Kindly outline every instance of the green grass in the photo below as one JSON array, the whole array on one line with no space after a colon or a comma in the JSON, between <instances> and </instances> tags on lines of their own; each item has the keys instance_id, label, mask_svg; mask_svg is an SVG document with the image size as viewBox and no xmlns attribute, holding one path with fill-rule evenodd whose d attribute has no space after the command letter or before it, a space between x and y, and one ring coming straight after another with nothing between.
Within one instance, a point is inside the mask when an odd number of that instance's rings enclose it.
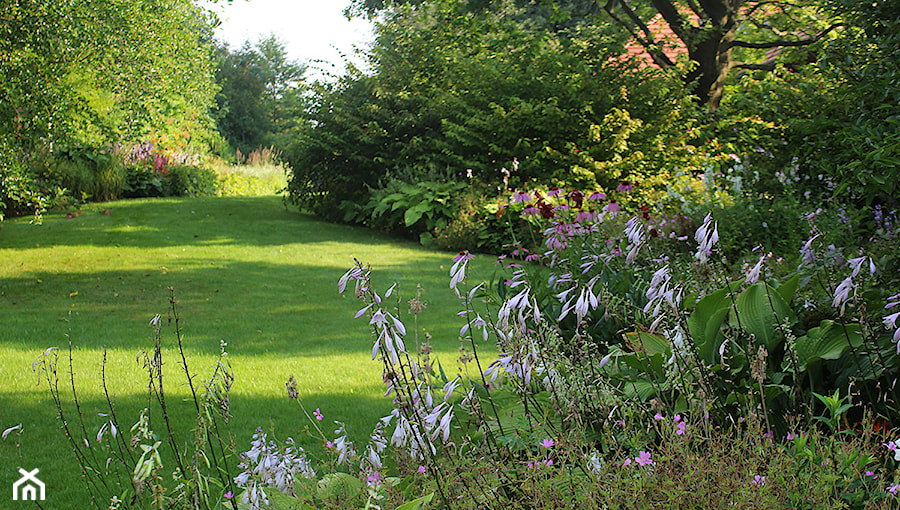
<instances>
[{"instance_id":1,"label":"green grass","mask_svg":"<svg viewBox=\"0 0 900 510\"><path fill-rule=\"evenodd\" d=\"M28 225L28 218L3 222L0 238L0 430L22 423L23 431L0 442L0 487L9 487L19 476L15 467L40 468L40 477L47 485L47 508L84 508L90 503L72 453L63 435L45 385L31 368L36 357L50 346L60 346L60 368L67 366L67 336L74 346L76 384L89 437L95 436L104 420L97 413L108 412L99 384L103 350L108 349L106 376L125 435L147 403L146 378L135 356L143 349L152 349L150 320L157 312L167 317L169 288L174 288L190 367L202 382L210 373L221 341L225 341L236 378L231 397L231 431L238 450L246 450L257 425L283 439L292 435L302 446L316 450L319 443L304 433L303 413L286 396L284 384L291 373L297 378L301 396L308 409L320 408L326 416L326 434L334 430L330 420L345 420L352 437L363 442L377 419L390 411L390 402L384 398L379 365L370 359L371 339L366 321L352 318L359 306L352 295L338 295L336 281L356 259L372 265L376 287L382 291L399 281L404 321L413 329L405 304L421 283L428 308L419 316L420 334L431 333L436 354L448 372L456 370L460 305L447 286L451 254L431 251L358 228L324 223L285 208L277 196L194 199L149 199L92 204L72 219L62 214L47 215L43 225ZM189 441L194 409L183 374L179 372L173 325L163 328L167 391L184 442ZM493 262L482 256L473 261L473 278L490 279ZM154 421L154 430L163 435L162 422ZM61 386L69 380L61 370Z\"/></svg>"},{"instance_id":2,"label":"green grass","mask_svg":"<svg viewBox=\"0 0 900 510\"><path fill-rule=\"evenodd\" d=\"M287 176L285 166L271 162L265 162L254 164L230 165L218 160L212 166L220 178L221 194L227 196L258 196L274 194L287 187Z\"/></svg>"}]
</instances>

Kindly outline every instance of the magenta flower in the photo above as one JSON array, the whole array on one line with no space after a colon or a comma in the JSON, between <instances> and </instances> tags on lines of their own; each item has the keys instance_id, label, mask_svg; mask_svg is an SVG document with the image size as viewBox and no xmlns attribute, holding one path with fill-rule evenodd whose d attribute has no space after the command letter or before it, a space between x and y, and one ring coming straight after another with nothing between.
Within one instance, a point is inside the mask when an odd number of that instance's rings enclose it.
<instances>
[{"instance_id":1,"label":"magenta flower","mask_svg":"<svg viewBox=\"0 0 900 510\"><path fill-rule=\"evenodd\" d=\"M633 188L632 184L628 181L623 181L617 186L616 191L622 193L629 193L631 192Z\"/></svg>"},{"instance_id":2,"label":"magenta flower","mask_svg":"<svg viewBox=\"0 0 900 510\"><path fill-rule=\"evenodd\" d=\"M375 471L375 472L368 476L367 479L368 480L367 485L373 488L377 487L381 484L383 480L379 472Z\"/></svg>"},{"instance_id":3,"label":"magenta flower","mask_svg":"<svg viewBox=\"0 0 900 510\"><path fill-rule=\"evenodd\" d=\"M641 450L638 457L635 457L635 462L641 466L645 466L653 464L653 460L651 458L651 453Z\"/></svg>"},{"instance_id":4,"label":"magenta flower","mask_svg":"<svg viewBox=\"0 0 900 510\"><path fill-rule=\"evenodd\" d=\"M609 204L604 207L604 211L609 213L614 216L617 215L620 210L620 206L615 199L612 199Z\"/></svg>"},{"instance_id":5,"label":"magenta flower","mask_svg":"<svg viewBox=\"0 0 900 510\"><path fill-rule=\"evenodd\" d=\"M765 476L755 475L753 480L751 480L750 484L754 486L760 486L765 485Z\"/></svg>"},{"instance_id":6,"label":"magenta flower","mask_svg":"<svg viewBox=\"0 0 900 510\"><path fill-rule=\"evenodd\" d=\"M686 422L678 422L676 426L676 434L679 435L684 435L686 432Z\"/></svg>"},{"instance_id":7,"label":"magenta flower","mask_svg":"<svg viewBox=\"0 0 900 510\"><path fill-rule=\"evenodd\" d=\"M606 194L605 194L601 192L596 192L587 197L587 200L595 201L604 200L607 198Z\"/></svg>"},{"instance_id":8,"label":"magenta flower","mask_svg":"<svg viewBox=\"0 0 900 510\"><path fill-rule=\"evenodd\" d=\"M424 465L420 465L418 468L418 472L421 474L425 474L426 472L426 468Z\"/></svg>"},{"instance_id":9,"label":"magenta flower","mask_svg":"<svg viewBox=\"0 0 900 510\"><path fill-rule=\"evenodd\" d=\"M545 448L549 449L553 447L555 443L554 443L553 439L549 438L544 438L540 443L541 446Z\"/></svg>"},{"instance_id":10,"label":"magenta flower","mask_svg":"<svg viewBox=\"0 0 900 510\"><path fill-rule=\"evenodd\" d=\"M233 496L233 492L231 491L229 491L225 493L224 496L225 499L231 499Z\"/></svg>"},{"instance_id":11,"label":"magenta flower","mask_svg":"<svg viewBox=\"0 0 900 510\"><path fill-rule=\"evenodd\" d=\"M659 421L664 419L664 418L660 413L656 413L653 418L655 421Z\"/></svg>"},{"instance_id":12,"label":"magenta flower","mask_svg":"<svg viewBox=\"0 0 900 510\"><path fill-rule=\"evenodd\" d=\"M323 414L320 412L320 408L316 408L313 414L314 414L315 418L319 421L323 420L324 418Z\"/></svg>"},{"instance_id":13,"label":"magenta flower","mask_svg":"<svg viewBox=\"0 0 900 510\"><path fill-rule=\"evenodd\" d=\"M900 489L900 484L892 484L887 487L886 490L890 493L892 498L894 498L897 494Z\"/></svg>"},{"instance_id":14,"label":"magenta flower","mask_svg":"<svg viewBox=\"0 0 900 510\"><path fill-rule=\"evenodd\" d=\"M547 195L553 197L558 196L562 193L564 193L565 192L561 189L557 187L553 187L548 191Z\"/></svg>"}]
</instances>

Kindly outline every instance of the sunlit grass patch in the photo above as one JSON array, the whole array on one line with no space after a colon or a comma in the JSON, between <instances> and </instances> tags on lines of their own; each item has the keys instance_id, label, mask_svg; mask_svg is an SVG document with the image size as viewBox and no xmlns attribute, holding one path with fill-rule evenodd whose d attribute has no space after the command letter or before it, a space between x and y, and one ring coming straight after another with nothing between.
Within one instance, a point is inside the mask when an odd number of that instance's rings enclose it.
<instances>
[{"instance_id":1,"label":"sunlit grass patch","mask_svg":"<svg viewBox=\"0 0 900 510\"><path fill-rule=\"evenodd\" d=\"M305 402L327 415L327 432L333 431L332 419L344 421L351 436L364 440L377 420L391 409L385 396L380 365L370 359L372 340L366 321L352 319L360 305L353 298L337 294L337 280L356 258L378 268L378 286L399 282L401 316L408 319L405 302L422 286L428 307L419 317L420 335L431 334L436 354L447 371L455 371L460 323L453 320L459 304L447 285L450 255L392 240L363 229L323 223L305 215L286 210L277 196L198 199L141 199L88 205L71 219L59 214L47 215L42 226L29 225L27 219L4 222L0 242L0 430L22 423L23 430L0 442L0 468L6 473L23 463L40 468L48 487L48 508L87 506L87 496L72 451L59 427L57 411L31 363L49 347L58 347L61 395L66 399L68 380L68 339L72 339L76 386L89 438L96 434L104 421L97 413L109 413L100 383L104 348L107 385L122 424L132 424L147 405L147 375L138 353L154 348L149 322L157 313L167 323L170 292L174 292L187 362L198 386L209 376L223 340L236 378L231 397L231 428L235 442L245 443L258 425L282 438L290 435L314 452L321 446L303 433L298 406L286 398L285 381L294 374ZM165 389L179 432L191 431L196 414L176 347L174 325L165 324L162 333ZM491 262L485 259L476 265L485 279L492 276ZM70 400L64 410L73 424L76 411Z\"/></svg>"}]
</instances>

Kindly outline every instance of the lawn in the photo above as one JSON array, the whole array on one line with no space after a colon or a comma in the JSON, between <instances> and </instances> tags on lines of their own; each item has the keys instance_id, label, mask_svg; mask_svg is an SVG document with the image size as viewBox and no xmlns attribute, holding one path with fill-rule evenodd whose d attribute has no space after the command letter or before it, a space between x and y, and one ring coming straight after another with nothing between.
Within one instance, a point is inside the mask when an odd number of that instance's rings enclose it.
<instances>
[{"instance_id":1,"label":"lawn","mask_svg":"<svg viewBox=\"0 0 900 510\"><path fill-rule=\"evenodd\" d=\"M97 415L108 411L100 386L101 360L106 349L106 379L122 424L132 424L147 404L147 380L137 354L153 347L149 321L158 313L168 317L170 288L174 289L189 367L200 382L208 376L223 341L237 379L231 392L231 432L237 449L246 449L257 425L281 439L291 436L305 447L316 452L320 444L305 433L303 413L285 395L285 381L293 373L307 408L321 408L327 424L336 419L345 421L352 437L365 440L376 420L390 410L390 403L383 395L381 368L370 359L371 341L367 322L352 318L359 307L351 295L338 295L336 281L356 259L372 265L376 286L383 291L396 281L402 295L400 308L412 335L412 322L405 305L420 283L428 306L418 319L420 339L428 332L438 358L448 372L457 370L459 304L447 285L451 254L436 252L359 228L324 223L285 208L277 196L131 200L88 205L75 215L55 214L46 216L42 225L30 225L27 218L3 222L0 238L0 430L22 424L21 434L14 432L0 443L0 486L8 487L20 476L16 468L40 469L39 477L47 486L46 508L84 508L89 501L70 447L61 431L46 385L31 368L36 357L50 347L60 347L61 387L68 382L68 337L74 347L74 372L87 437L94 437L106 419ZM189 437L194 407L176 356L174 327L166 323L163 334L168 396L182 434ZM490 279L494 271L489 257L478 257L471 267L476 279ZM153 428L162 436L162 424L156 421Z\"/></svg>"}]
</instances>

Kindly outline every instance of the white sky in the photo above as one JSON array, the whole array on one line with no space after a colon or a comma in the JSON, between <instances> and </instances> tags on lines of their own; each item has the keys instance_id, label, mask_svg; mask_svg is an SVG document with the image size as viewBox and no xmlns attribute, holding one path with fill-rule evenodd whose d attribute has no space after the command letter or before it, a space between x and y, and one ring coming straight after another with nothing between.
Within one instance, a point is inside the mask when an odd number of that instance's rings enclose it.
<instances>
[{"instance_id":1,"label":"white sky","mask_svg":"<svg viewBox=\"0 0 900 510\"><path fill-rule=\"evenodd\" d=\"M231 48L237 49L247 40L254 41L273 33L284 42L289 57L309 64L308 77L317 78L323 75L319 68L330 73L341 74L343 70L342 53L359 65L362 61L353 55L353 45L366 49L372 38L371 23L362 19L347 20L342 13L350 0L234 0L230 2L219 0L218 4L205 3L206 6L218 14L221 23L216 32L219 39L228 42ZM326 63L317 63L313 60L322 60Z\"/></svg>"}]
</instances>

